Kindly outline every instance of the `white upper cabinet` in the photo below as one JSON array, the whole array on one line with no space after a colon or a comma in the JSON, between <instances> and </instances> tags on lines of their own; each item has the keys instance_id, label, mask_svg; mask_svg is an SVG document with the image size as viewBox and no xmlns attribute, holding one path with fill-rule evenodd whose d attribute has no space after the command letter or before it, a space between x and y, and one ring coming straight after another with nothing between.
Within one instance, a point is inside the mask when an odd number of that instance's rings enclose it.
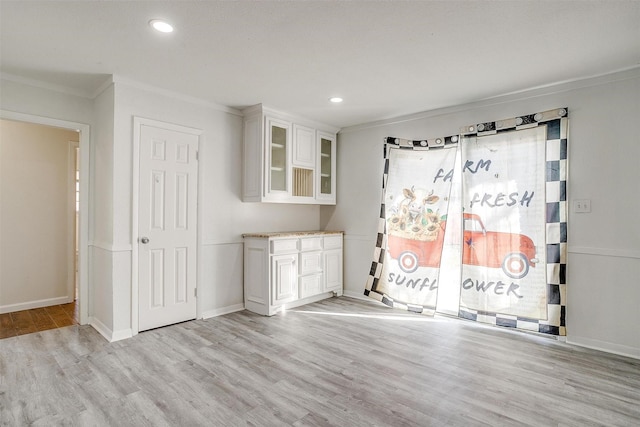
<instances>
[{"instance_id":1,"label":"white upper cabinet","mask_svg":"<svg viewBox=\"0 0 640 427\"><path fill-rule=\"evenodd\" d=\"M319 203L336 204L336 138L335 134L330 134L322 132L317 132L317 178L316 189L317 187L317 198Z\"/></svg>"},{"instance_id":2,"label":"white upper cabinet","mask_svg":"<svg viewBox=\"0 0 640 427\"><path fill-rule=\"evenodd\" d=\"M316 166L315 162L316 156L316 146L315 135L316 131L314 129L295 124L293 126L294 137L293 140L293 157L292 162L293 166L314 169Z\"/></svg>"},{"instance_id":3,"label":"white upper cabinet","mask_svg":"<svg viewBox=\"0 0 640 427\"><path fill-rule=\"evenodd\" d=\"M336 129L331 127L267 108L260 104L244 110L243 183L243 201L248 202L302 203L309 204L336 204L336 182L335 178L336 160Z\"/></svg>"},{"instance_id":4,"label":"white upper cabinet","mask_svg":"<svg viewBox=\"0 0 640 427\"><path fill-rule=\"evenodd\" d=\"M273 118L266 117L266 146L267 150L266 165L267 193L271 196L278 198L287 197L290 192L289 165L290 161L291 131L291 123Z\"/></svg>"}]
</instances>

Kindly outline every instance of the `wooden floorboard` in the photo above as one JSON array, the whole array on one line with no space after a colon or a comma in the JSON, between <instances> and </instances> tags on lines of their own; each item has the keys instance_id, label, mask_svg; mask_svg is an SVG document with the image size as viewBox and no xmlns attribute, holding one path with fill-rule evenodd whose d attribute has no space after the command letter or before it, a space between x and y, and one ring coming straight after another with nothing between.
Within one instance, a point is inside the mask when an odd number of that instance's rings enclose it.
<instances>
[{"instance_id":1,"label":"wooden floorboard","mask_svg":"<svg viewBox=\"0 0 640 427\"><path fill-rule=\"evenodd\" d=\"M38 332L77 324L77 306L75 302L70 303L20 311L9 313L0 314L0 339Z\"/></svg>"},{"instance_id":2,"label":"wooden floorboard","mask_svg":"<svg viewBox=\"0 0 640 427\"><path fill-rule=\"evenodd\" d=\"M267 318L244 311L205 320L191 321L142 333L130 339L108 344L92 327L77 325L0 339L0 425L197 426L601 426L640 426L640 361L568 345L546 336L516 332L443 317L431 318L388 308L377 303L341 297L318 302ZM20 315L17 323L28 329L28 322Z\"/></svg>"}]
</instances>

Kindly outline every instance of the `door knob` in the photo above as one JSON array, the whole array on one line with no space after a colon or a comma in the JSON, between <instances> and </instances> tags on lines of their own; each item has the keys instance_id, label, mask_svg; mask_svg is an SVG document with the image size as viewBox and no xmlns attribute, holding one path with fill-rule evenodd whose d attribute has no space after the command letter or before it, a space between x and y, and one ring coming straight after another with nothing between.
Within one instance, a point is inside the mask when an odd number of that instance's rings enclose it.
<instances>
[{"instance_id":1,"label":"door knob","mask_svg":"<svg viewBox=\"0 0 640 427\"><path fill-rule=\"evenodd\" d=\"M149 243L149 238L147 237L142 237L141 236L140 241L142 244L146 244Z\"/></svg>"}]
</instances>

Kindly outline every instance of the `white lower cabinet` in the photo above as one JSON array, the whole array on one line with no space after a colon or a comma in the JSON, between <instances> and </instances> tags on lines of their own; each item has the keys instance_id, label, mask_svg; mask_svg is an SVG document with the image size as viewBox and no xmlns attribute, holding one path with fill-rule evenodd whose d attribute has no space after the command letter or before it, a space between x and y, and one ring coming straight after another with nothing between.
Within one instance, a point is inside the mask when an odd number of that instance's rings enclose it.
<instances>
[{"instance_id":1,"label":"white lower cabinet","mask_svg":"<svg viewBox=\"0 0 640 427\"><path fill-rule=\"evenodd\" d=\"M271 260L273 289L272 296L272 304L277 305L296 300L298 297L298 286L297 259L297 255L274 255Z\"/></svg>"},{"instance_id":2,"label":"white lower cabinet","mask_svg":"<svg viewBox=\"0 0 640 427\"><path fill-rule=\"evenodd\" d=\"M299 298L302 299L316 295L317 295L323 292L322 275L320 274L313 274L315 275L302 276L299 280Z\"/></svg>"},{"instance_id":3,"label":"white lower cabinet","mask_svg":"<svg viewBox=\"0 0 640 427\"><path fill-rule=\"evenodd\" d=\"M342 290L343 285L342 276L343 278L342 267L342 249L334 249L326 251L323 255L325 277L324 284L324 291L331 291Z\"/></svg>"},{"instance_id":4,"label":"white lower cabinet","mask_svg":"<svg viewBox=\"0 0 640 427\"><path fill-rule=\"evenodd\" d=\"M245 308L256 313L270 316L284 309L298 306L336 295L342 295L343 288L342 273L342 247L343 237L341 232L295 232L293 233L255 233L243 235L244 239L244 294Z\"/></svg>"}]
</instances>

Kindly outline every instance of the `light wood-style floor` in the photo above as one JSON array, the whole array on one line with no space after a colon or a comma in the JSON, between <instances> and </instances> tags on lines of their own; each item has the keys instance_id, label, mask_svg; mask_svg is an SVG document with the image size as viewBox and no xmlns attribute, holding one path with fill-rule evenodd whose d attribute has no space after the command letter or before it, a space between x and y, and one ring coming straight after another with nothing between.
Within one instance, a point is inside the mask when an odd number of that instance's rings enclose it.
<instances>
[{"instance_id":1,"label":"light wood-style floor","mask_svg":"<svg viewBox=\"0 0 640 427\"><path fill-rule=\"evenodd\" d=\"M142 333L130 339L108 344L92 327L78 325L0 340L0 425L195 426L541 426L640 426L640 361L575 347L544 337L495 328L442 317L431 318L394 310L376 303L341 297L312 304L268 318L244 311L205 320L197 320Z\"/></svg>"}]
</instances>

